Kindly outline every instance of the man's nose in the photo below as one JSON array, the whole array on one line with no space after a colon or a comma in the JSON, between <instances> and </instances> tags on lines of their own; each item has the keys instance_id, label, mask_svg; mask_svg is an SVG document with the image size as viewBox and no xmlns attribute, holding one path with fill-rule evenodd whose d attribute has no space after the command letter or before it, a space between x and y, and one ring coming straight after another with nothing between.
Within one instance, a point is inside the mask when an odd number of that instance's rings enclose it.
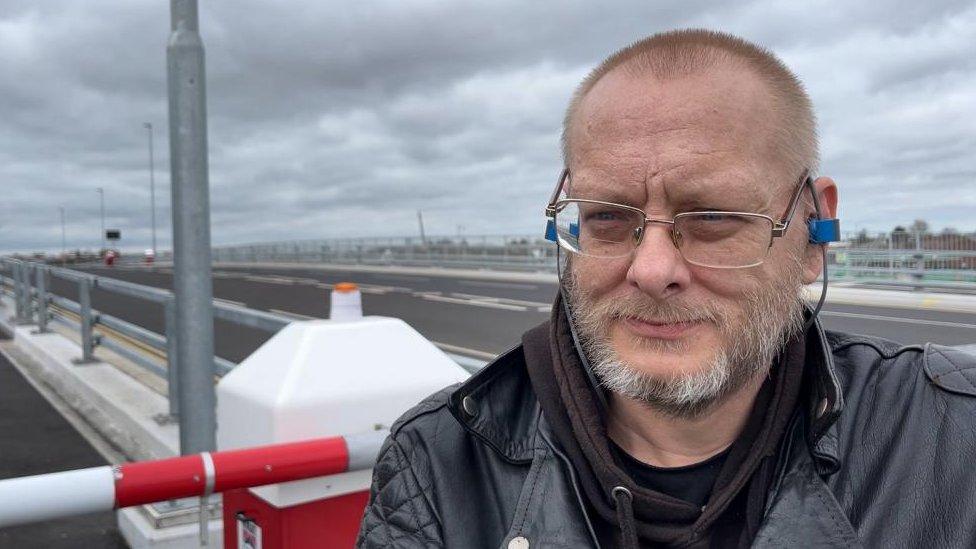
<instances>
[{"instance_id":1,"label":"man's nose","mask_svg":"<svg viewBox=\"0 0 976 549\"><path fill-rule=\"evenodd\" d=\"M691 271L671 238L671 225L651 222L645 226L642 240L635 250L633 260L627 273L627 281L646 294L656 299L664 300L688 288L691 281Z\"/></svg>"}]
</instances>

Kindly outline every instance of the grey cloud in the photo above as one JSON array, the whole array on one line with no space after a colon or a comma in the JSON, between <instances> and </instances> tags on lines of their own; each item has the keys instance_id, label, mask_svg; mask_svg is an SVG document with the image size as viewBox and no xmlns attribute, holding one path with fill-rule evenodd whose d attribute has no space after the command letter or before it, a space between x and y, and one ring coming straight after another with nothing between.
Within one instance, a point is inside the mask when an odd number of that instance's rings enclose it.
<instances>
[{"instance_id":1,"label":"grey cloud","mask_svg":"<svg viewBox=\"0 0 976 549\"><path fill-rule=\"evenodd\" d=\"M558 137L563 109L574 85L601 57L639 37L673 27L706 26L738 33L778 52L807 82L823 125L823 172L834 175L841 186L845 224L881 230L925 215L936 228L946 224L972 230L973 153L976 146L976 71L971 54L976 43L976 10L971 1L919 2L905 0L807 5L763 0L735 3L700 0L665 2L556 2L393 0L353 3L295 1L286 5L246 0L230 3L201 3L202 34L207 51L213 242L218 243L333 236L414 235L417 209L423 209L429 232L539 232L541 210L559 167ZM58 205L67 207L69 245L93 247L98 241L97 185L105 187L109 224L121 227L128 246L144 247L149 240L145 120L156 124L157 208L162 245L168 245L169 209L165 58L169 19L166 2L60 0L0 7L0 160L0 250L59 249ZM877 193L900 197L877 207Z\"/></svg>"}]
</instances>

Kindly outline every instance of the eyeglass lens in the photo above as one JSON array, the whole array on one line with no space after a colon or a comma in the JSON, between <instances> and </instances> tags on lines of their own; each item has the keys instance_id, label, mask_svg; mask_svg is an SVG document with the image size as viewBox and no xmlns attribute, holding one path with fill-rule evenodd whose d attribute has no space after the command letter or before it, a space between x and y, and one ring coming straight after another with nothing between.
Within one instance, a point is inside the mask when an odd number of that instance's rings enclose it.
<instances>
[{"instance_id":1,"label":"eyeglass lens","mask_svg":"<svg viewBox=\"0 0 976 549\"><path fill-rule=\"evenodd\" d=\"M692 212L677 215L674 220L674 240L684 260L697 265L715 267L739 267L759 265L765 257L771 241L772 222L764 216L721 212ZM559 244L566 250L581 255L600 258L615 258L627 256L634 252L642 239L640 234L644 223L644 215L636 211L611 204L579 202L566 200L557 204L556 225ZM651 222L643 231L653 231L658 223ZM671 227L658 226L657 230L671 230Z\"/></svg>"}]
</instances>

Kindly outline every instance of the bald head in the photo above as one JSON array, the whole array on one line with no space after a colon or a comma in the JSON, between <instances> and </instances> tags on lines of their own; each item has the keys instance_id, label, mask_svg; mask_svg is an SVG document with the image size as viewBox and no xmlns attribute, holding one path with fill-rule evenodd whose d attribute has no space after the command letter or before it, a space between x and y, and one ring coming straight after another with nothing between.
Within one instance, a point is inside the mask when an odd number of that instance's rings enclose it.
<instances>
[{"instance_id":1,"label":"bald head","mask_svg":"<svg viewBox=\"0 0 976 549\"><path fill-rule=\"evenodd\" d=\"M759 109L746 105L757 128L762 128L764 146L756 147L788 173L797 173L803 169L815 170L818 159L815 119L810 100L798 79L781 61L768 51L734 36L706 30L678 30L654 35L639 41L611 55L588 75L578 87L566 112L563 130L563 153L566 166L571 166L576 156L578 123L590 113L601 108L596 103L614 100L603 96L587 101L591 93L608 77L642 80L650 102L656 90L673 81L696 81L711 87L717 79L756 83L735 86L752 92L750 104L759 104ZM719 98L715 108L732 108L737 103L726 98Z\"/></svg>"}]
</instances>

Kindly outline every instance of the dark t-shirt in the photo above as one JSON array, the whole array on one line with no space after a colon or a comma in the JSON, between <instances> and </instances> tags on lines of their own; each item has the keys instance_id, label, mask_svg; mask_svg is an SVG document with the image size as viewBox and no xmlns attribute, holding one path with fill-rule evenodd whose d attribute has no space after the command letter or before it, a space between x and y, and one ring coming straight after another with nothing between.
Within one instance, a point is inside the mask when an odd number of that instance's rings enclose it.
<instances>
[{"instance_id":1,"label":"dark t-shirt","mask_svg":"<svg viewBox=\"0 0 976 549\"><path fill-rule=\"evenodd\" d=\"M728 449L704 461L686 466L670 468L657 467L641 462L624 451L611 440L610 446L623 470L640 486L692 503L700 507L707 503L716 479L728 455Z\"/></svg>"}]
</instances>

